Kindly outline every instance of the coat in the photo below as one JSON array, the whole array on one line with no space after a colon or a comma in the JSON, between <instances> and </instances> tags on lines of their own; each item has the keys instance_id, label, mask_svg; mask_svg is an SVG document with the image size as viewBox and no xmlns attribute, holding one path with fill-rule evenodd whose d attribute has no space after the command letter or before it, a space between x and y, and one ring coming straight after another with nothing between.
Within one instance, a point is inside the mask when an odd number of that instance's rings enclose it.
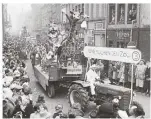
<instances>
[{"instance_id":1,"label":"coat","mask_svg":"<svg viewBox=\"0 0 151 119\"><path fill-rule=\"evenodd\" d=\"M151 78L150 75L150 67L147 67L145 73L145 79L149 80L147 79Z\"/></svg>"},{"instance_id":2,"label":"coat","mask_svg":"<svg viewBox=\"0 0 151 119\"><path fill-rule=\"evenodd\" d=\"M24 111L24 118L30 118L30 116L33 112L34 114L34 109L32 104L31 103L27 104L27 105Z\"/></svg>"},{"instance_id":3,"label":"coat","mask_svg":"<svg viewBox=\"0 0 151 119\"><path fill-rule=\"evenodd\" d=\"M144 80L145 79L145 75L146 67L145 65L137 65L136 72L135 73L136 79Z\"/></svg>"}]
</instances>

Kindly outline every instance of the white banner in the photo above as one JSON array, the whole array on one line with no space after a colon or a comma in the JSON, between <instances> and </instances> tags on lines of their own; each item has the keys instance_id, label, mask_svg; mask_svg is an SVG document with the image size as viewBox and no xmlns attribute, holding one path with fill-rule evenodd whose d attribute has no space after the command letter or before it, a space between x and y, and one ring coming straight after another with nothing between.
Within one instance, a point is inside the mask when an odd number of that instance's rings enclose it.
<instances>
[{"instance_id":1,"label":"white banner","mask_svg":"<svg viewBox=\"0 0 151 119\"><path fill-rule=\"evenodd\" d=\"M82 74L82 65L80 65L76 67L70 66L67 67L67 74Z\"/></svg>"},{"instance_id":2,"label":"white banner","mask_svg":"<svg viewBox=\"0 0 151 119\"><path fill-rule=\"evenodd\" d=\"M84 49L84 53L85 57L99 59L107 60L116 61L130 63L135 63L135 64L139 62L141 59L141 52L139 50L135 49L131 49L117 48L110 48L100 47L96 47L86 46Z\"/></svg>"}]
</instances>

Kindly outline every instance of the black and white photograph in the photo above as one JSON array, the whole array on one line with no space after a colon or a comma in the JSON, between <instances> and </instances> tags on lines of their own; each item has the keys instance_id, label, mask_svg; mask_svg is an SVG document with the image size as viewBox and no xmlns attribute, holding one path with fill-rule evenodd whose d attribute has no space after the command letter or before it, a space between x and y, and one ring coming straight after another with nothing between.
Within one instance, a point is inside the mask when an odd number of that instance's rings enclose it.
<instances>
[{"instance_id":1,"label":"black and white photograph","mask_svg":"<svg viewBox=\"0 0 151 119\"><path fill-rule=\"evenodd\" d=\"M2 118L19 119L27 118L30 119L67 119L74 118L78 119L91 118L129 119L133 118L144 119L151 118L150 115L150 69L151 65L150 46L150 9L150 3L79 3L75 0L74 3L16 3L1 3L2 9L2 24L1 22L2 30L2 48L2 61L2 68L1 73L2 78L1 82L2 90L2 110L1 112Z\"/></svg>"}]
</instances>

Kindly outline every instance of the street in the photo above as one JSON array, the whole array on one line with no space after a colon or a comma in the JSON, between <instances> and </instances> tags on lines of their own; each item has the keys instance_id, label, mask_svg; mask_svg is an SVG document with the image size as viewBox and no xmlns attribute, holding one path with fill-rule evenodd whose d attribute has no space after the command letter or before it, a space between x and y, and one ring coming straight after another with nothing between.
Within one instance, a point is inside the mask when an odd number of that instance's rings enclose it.
<instances>
[{"instance_id":1,"label":"street","mask_svg":"<svg viewBox=\"0 0 151 119\"><path fill-rule=\"evenodd\" d=\"M55 107L58 104L62 104L64 108L64 112L67 113L70 106L68 102L67 95L67 89L62 89L57 91L59 92L56 92L56 96L53 98L52 99L48 97L45 91L44 90L37 81L37 79L35 78L31 63L30 64L30 60L28 60L26 61L27 67L27 72L29 77L31 81L30 85L31 85L32 90L33 94L33 101L35 102L37 99L38 95L43 94L45 96L46 104L48 108L49 112L54 113ZM137 93L135 98L134 96L134 100L138 101L143 107L145 111L145 118L149 118L150 116L150 98L144 95L145 94L138 93ZM87 117L90 111L95 108L96 105L95 104L91 102L89 106L87 111L86 112L86 117Z\"/></svg>"}]
</instances>

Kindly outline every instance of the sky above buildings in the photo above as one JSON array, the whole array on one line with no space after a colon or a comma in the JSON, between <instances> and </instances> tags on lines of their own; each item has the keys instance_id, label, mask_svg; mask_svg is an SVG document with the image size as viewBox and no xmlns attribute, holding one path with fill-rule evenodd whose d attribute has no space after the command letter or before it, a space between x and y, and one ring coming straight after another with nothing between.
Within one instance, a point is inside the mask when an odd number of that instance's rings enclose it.
<instances>
[{"instance_id":1,"label":"sky above buildings","mask_svg":"<svg viewBox=\"0 0 151 119\"><path fill-rule=\"evenodd\" d=\"M23 3L25 4L19 4L13 3L15 4L11 3L13 4L7 4L8 6L7 5L8 12L9 16L10 14L12 27L11 32L12 30L14 34L18 34L18 33L20 29L24 24L24 22L26 15L25 17L26 13L29 13L27 12L31 11L31 6L30 5L32 4Z\"/></svg>"}]
</instances>

